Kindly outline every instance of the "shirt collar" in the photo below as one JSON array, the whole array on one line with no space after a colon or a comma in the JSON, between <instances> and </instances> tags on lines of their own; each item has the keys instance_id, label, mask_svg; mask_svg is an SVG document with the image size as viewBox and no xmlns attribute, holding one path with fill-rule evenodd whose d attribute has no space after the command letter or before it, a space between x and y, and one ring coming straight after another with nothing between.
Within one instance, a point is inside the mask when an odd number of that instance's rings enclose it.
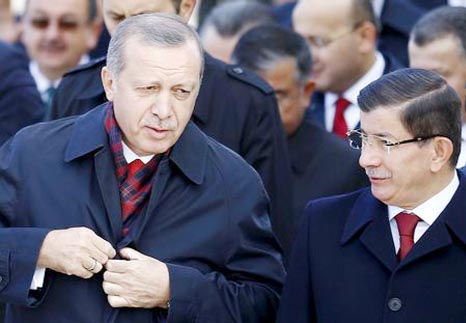
<instances>
[{"instance_id":1,"label":"shirt collar","mask_svg":"<svg viewBox=\"0 0 466 323\"><path fill-rule=\"evenodd\" d=\"M140 160L145 164L146 164L151 161L151 160L155 155L155 154L143 156L139 156L132 150L128 147L126 143L123 140L121 141L123 150L123 154L128 164L135 160L139 159Z\"/></svg>"},{"instance_id":2,"label":"shirt collar","mask_svg":"<svg viewBox=\"0 0 466 323\"><path fill-rule=\"evenodd\" d=\"M357 105L357 98L361 90L369 84L374 81L381 77L384 73L386 63L384 58L381 53L377 51L375 54L375 61L371 68L369 69L367 73L363 75L360 79L344 92L341 95L344 98L351 102L351 104ZM327 92L325 94L325 100L326 104L334 105L340 95L339 94Z\"/></svg>"},{"instance_id":3,"label":"shirt collar","mask_svg":"<svg viewBox=\"0 0 466 323\"><path fill-rule=\"evenodd\" d=\"M409 213L413 213L417 215L422 221L426 222L430 227L433 223L443 211L449 203L459 186L459 180L456 171L453 178L447 186L438 193L423 203L412 210L406 210L396 206L388 206L388 210L389 220L392 220L398 213L406 211Z\"/></svg>"},{"instance_id":4,"label":"shirt collar","mask_svg":"<svg viewBox=\"0 0 466 323\"><path fill-rule=\"evenodd\" d=\"M34 79L38 90L41 94L45 93L50 86L57 88L61 80L61 78L56 80L50 80L41 72L38 64L36 60L31 60L29 64L29 68L30 72ZM78 64L79 65L89 62L89 56L87 55L83 55L80 60Z\"/></svg>"}]
</instances>

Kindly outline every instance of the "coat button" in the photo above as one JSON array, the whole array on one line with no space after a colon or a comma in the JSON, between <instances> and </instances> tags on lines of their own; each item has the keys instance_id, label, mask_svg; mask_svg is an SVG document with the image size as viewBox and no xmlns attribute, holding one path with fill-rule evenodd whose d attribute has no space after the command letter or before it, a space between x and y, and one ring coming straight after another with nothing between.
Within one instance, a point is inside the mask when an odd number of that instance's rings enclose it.
<instances>
[{"instance_id":1,"label":"coat button","mask_svg":"<svg viewBox=\"0 0 466 323\"><path fill-rule=\"evenodd\" d=\"M400 299L398 298L391 298L388 302L388 306L391 311L396 312L400 310L402 306L402 303Z\"/></svg>"},{"instance_id":2,"label":"coat button","mask_svg":"<svg viewBox=\"0 0 466 323\"><path fill-rule=\"evenodd\" d=\"M244 72L244 70L240 67L234 67L233 70L233 72L239 75L243 74Z\"/></svg>"}]
</instances>

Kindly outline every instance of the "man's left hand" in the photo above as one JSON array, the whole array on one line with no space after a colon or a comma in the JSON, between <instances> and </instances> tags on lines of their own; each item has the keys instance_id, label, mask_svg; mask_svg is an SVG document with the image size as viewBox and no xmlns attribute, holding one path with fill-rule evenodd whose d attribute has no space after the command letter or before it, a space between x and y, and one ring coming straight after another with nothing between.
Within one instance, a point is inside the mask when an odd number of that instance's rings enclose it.
<instances>
[{"instance_id":1,"label":"man's left hand","mask_svg":"<svg viewBox=\"0 0 466 323\"><path fill-rule=\"evenodd\" d=\"M107 296L109 304L113 307L152 308L156 307L167 308L170 294L169 281L169 274L167 266L163 263L154 258L149 257L131 248L125 248L120 251L120 255L124 260L110 260L105 264L106 270L104 274L103 289Z\"/></svg>"}]
</instances>

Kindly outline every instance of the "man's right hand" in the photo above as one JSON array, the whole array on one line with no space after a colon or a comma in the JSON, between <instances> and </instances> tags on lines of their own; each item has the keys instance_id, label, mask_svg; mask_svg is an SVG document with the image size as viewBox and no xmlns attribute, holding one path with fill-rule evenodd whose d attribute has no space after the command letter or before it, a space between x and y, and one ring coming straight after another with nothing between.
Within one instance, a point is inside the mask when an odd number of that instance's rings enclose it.
<instances>
[{"instance_id":1,"label":"man's right hand","mask_svg":"<svg viewBox=\"0 0 466 323\"><path fill-rule=\"evenodd\" d=\"M93 231L85 227L77 227L73 228L49 231L44 240L39 255L37 265L39 267L46 268L69 275L73 275L87 279L100 272L109 259L115 258L116 252L110 243L96 235Z\"/></svg>"}]
</instances>

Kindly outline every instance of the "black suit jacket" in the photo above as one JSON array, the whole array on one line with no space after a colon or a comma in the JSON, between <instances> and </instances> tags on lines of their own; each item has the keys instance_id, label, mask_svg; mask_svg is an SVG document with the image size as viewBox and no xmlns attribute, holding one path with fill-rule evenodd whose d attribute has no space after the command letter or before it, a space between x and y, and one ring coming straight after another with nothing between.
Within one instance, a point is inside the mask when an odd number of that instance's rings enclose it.
<instances>
[{"instance_id":1,"label":"black suit jacket","mask_svg":"<svg viewBox=\"0 0 466 323\"><path fill-rule=\"evenodd\" d=\"M291 170L290 164L286 151L286 139L279 115L274 93L271 87L253 73L239 67L225 64L206 54L204 76L192 119L201 130L239 154L259 172L269 195L271 202L271 219L274 230L286 252L290 247L295 219L292 213ZM53 119L85 113L106 100L99 72L106 62L103 58L69 72L62 81L55 95L51 113Z\"/></svg>"},{"instance_id":2,"label":"black suit jacket","mask_svg":"<svg viewBox=\"0 0 466 323\"><path fill-rule=\"evenodd\" d=\"M293 177L294 207L296 214L302 214L305 206L309 200L327 196L345 193L359 189L369 184L367 177L358 162L359 158L359 152L349 147L348 144L333 134L328 132L318 125L305 120L294 135L288 138L288 146L292 167Z\"/></svg>"}]
</instances>

